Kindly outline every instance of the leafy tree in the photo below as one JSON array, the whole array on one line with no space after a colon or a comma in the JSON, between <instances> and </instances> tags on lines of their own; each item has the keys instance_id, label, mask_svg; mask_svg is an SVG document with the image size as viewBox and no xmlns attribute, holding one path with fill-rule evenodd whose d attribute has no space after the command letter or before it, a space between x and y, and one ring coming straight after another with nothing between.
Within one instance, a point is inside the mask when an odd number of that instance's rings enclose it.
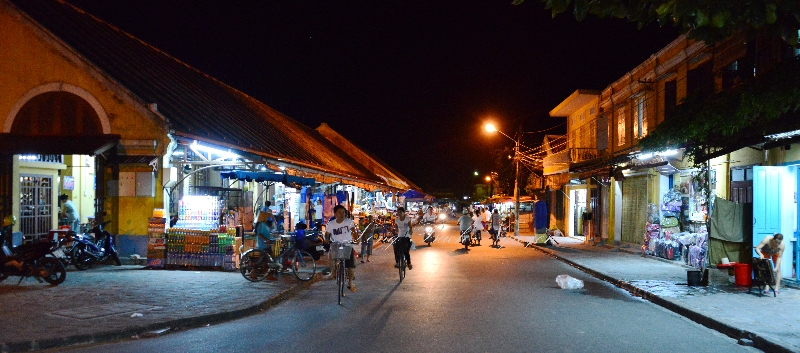
<instances>
[{"instance_id":1,"label":"leafy tree","mask_svg":"<svg viewBox=\"0 0 800 353\"><path fill-rule=\"evenodd\" d=\"M588 15L603 17L625 18L641 27L655 21L661 26L671 23L676 26L690 38L712 44L724 39L735 33L747 33L751 35L761 31L770 32L778 35L791 45L798 44L798 31L800 27L800 1L796 0L540 0L545 4L545 8L551 10L553 16L566 11L572 6L574 16L580 22ZM513 0L513 5L521 4L525 0Z\"/></svg>"}]
</instances>

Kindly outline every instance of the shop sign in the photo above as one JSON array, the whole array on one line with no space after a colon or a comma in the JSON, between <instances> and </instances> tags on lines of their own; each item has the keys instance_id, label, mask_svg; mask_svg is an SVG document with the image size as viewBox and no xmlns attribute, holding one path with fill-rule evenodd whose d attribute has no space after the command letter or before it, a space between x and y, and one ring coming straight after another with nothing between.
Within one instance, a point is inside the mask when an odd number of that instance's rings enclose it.
<instances>
[{"instance_id":1,"label":"shop sign","mask_svg":"<svg viewBox=\"0 0 800 353\"><path fill-rule=\"evenodd\" d=\"M64 176L63 183L63 190L74 190L74 177L72 176Z\"/></svg>"}]
</instances>

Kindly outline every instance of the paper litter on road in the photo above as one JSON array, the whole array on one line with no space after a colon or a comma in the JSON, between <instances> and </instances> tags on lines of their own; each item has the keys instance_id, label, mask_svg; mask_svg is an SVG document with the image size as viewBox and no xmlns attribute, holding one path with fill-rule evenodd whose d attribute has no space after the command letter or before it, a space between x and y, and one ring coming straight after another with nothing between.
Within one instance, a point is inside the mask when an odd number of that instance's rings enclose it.
<instances>
[{"instance_id":1,"label":"paper litter on road","mask_svg":"<svg viewBox=\"0 0 800 353\"><path fill-rule=\"evenodd\" d=\"M580 289L584 287L583 281L572 277L568 275L560 275L556 277L556 281L561 288L570 290L573 289Z\"/></svg>"}]
</instances>

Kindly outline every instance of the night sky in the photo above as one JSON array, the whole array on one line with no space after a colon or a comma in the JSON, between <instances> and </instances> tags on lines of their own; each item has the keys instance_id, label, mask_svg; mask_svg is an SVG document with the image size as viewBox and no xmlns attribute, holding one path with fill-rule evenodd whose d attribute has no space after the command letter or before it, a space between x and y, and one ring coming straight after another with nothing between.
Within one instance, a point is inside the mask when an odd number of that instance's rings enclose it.
<instances>
[{"instance_id":1,"label":"night sky","mask_svg":"<svg viewBox=\"0 0 800 353\"><path fill-rule=\"evenodd\" d=\"M540 1L530 0L516 7L508 0L431 2L419 1L259 1L67 0L73 4L293 118L314 129L323 121L365 150L369 150L426 191L449 189L460 194L481 180L473 176L475 169L483 175L494 170L507 179L514 178L511 160L499 160L495 151L514 144L500 135L488 136L481 127L490 116L502 131L513 136L514 131L537 131L553 127L548 133L564 134L565 119L549 118L548 112L577 89L603 89L677 37L677 30L652 25L641 30L624 20L588 18L579 24L569 12L553 18ZM542 134L525 135L524 143L533 147L541 143Z\"/></svg>"}]
</instances>

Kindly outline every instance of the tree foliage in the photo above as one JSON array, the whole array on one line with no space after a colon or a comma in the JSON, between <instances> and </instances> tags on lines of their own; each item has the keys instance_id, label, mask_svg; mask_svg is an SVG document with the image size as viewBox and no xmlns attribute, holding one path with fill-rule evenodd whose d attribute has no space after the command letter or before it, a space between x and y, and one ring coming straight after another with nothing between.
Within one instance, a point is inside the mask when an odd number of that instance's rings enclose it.
<instances>
[{"instance_id":1,"label":"tree foliage","mask_svg":"<svg viewBox=\"0 0 800 353\"><path fill-rule=\"evenodd\" d=\"M754 34L761 31L770 32L781 36L787 43L795 46L798 42L798 29L800 29L800 1L796 0L540 0L545 4L545 8L551 10L553 16L566 11L572 6L574 16L580 22L588 15L593 15L601 18L610 17L626 19L637 24L640 28L655 21L662 26L672 23L690 38L712 44L724 39L735 33L745 33ZM521 4L525 0L513 0L513 5Z\"/></svg>"}]
</instances>

